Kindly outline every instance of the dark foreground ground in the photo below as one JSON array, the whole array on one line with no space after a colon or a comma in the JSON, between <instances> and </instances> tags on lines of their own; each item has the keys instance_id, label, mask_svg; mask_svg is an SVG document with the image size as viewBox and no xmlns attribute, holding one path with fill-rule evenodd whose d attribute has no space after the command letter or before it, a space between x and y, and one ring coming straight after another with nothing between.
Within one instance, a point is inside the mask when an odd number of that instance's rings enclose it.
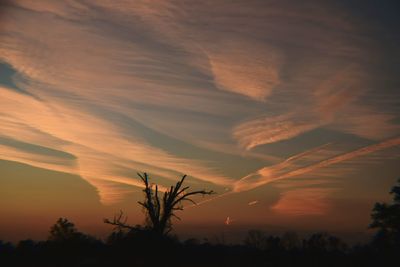
<instances>
[{"instance_id":1,"label":"dark foreground ground","mask_svg":"<svg viewBox=\"0 0 400 267\"><path fill-rule=\"evenodd\" d=\"M389 240L377 238L369 244L359 246L349 247L338 239L325 233L317 233L304 240L300 240L292 233L280 237L266 236L257 231L252 231L241 245L212 244L191 239L180 243L176 238L166 237L156 237L146 232L132 234L114 233L105 241L100 241L88 236L81 235L67 238L36 242L29 240L21 241L16 245L0 241L0 266L20 267L31 266L45 267L82 266L200 266L318 266L399 266L400 247Z\"/></svg>"}]
</instances>

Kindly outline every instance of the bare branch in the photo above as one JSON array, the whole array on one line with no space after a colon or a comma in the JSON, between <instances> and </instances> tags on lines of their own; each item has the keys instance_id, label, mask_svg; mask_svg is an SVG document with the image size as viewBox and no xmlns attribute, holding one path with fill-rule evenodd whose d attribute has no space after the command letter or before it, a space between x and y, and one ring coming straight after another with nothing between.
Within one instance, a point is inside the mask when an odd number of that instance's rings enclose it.
<instances>
[{"instance_id":1,"label":"bare branch","mask_svg":"<svg viewBox=\"0 0 400 267\"><path fill-rule=\"evenodd\" d=\"M211 190L209 191L201 190L199 191L195 191L187 193L177 199L173 202L173 206L174 206L180 202L184 200L188 200L193 202L195 202L188 198L188 197L192 195L198 195L196 194L206 195L210 195L214 193L215 192Z\"/></svg>"},{"instance_id":2,"label":"bare branch","mask_svg":"<svg viewBox=\"0 0 400 267\"><path fill-rule=\"evenodd\" d=\"M173 186L170 186L169 189L164 192L161 201L160 200L158 185L150 184L149 181L149 177L147 173L137 173L144 185L144 189L143 190L145 198L143 202L139 201L138 204L142 206L147 217L147 228L161 235L166 235L172 230L171 225L172 216L180 220L180 218L173 212L183 210L183 206L180 204L184 201L188 201L196 205L196 202L190 198L195 195L206 195L213 194L213 191L200 190L189 192L189 186L182 187L183 184L187 176L183 175L181 179ZM131 226L126 223L127 218L123 216L122 210L119 215L116 215L112 221L105 219L104 222L115 226L120 229L125 228L132 230L138 230L139 226Z\"/></svg>"},{"instance_id":3,"label":"bare branch","mask_svg":"<svg viewBox=\"0 0 400 267\"><path fill-rule=\"evenodd\" d=\"M105 223L116 226L117 229L123 229L121 228L132 230L138 230L138 227L126 224L127 220L127 216L124 217L122 209L117 217L117 215L114 215L114 217L112 221L111 222L108 218L104 219L104 223Z\"/></svg>"}]
</instances>

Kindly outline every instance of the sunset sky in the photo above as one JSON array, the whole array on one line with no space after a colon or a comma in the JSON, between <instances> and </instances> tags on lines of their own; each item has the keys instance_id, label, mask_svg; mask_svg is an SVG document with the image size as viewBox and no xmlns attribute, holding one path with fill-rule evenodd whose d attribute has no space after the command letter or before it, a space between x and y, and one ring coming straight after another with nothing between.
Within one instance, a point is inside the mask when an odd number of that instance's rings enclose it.
<instances>
[{"instance_id":1,"label":"sunset sky","mask_svg":"<svg viewBox=\"0 0 400 267\"><path fill-rule=\"evenodd\" d=\"M215 233L243 229L314 231L319 230L365 233L370 221L370 212L375 201L390 201L388 192L400 175L400 6L398 1L346 0L341 1L251 0L247 1L209 0L200 1L164 0L71 0L67 1L41 0L1 1L0 6L0 239L46 238L49 227L60 217L68 217L81 230L101 237L113 230L101 221L123 209L133 225L145 220L137 201L143 198L137 172L148 172L154 182L164 186L172 185L184 174L188 174L187 183L194 189L212 189L218 194L196 199L199 205L182 211L176 229L196 234L208 227Z\"/></svg>"}]
</instances>

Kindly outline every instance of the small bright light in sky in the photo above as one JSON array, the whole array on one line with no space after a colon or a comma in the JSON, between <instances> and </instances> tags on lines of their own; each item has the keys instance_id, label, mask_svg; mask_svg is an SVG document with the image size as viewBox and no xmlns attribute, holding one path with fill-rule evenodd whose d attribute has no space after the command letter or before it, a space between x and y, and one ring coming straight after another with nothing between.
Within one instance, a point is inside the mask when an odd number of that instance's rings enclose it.
<instances>
[{"instance_id":1,"label":"small bright light in sky","mask_svg":"<svg viewBox=\"0 0 400 267\"><path fill-rule=\"evenodd\" d=\"M135 173L147 171L160 186L170 186L184 174L189 176L187 182L192 188L211 189L219 194L184 212L182 222L196 224L229 225L232 220L225 213L244 225L281 225L293 230L313 227L341 230L364 231L368 225L369 213L373 203L386 198L386 193L397 177L400 152L400 78L398 74L400 55L399 19L389 4L358 1L238 1L177 1L171 0L141 1L39 1L17 0L0 3L0 189L0 212L11 219L0 222L1 231L21 237L21 229L12 224L15 219L28 218L33 221L32 228L45 229L54 218L69 215L86 227L123 206L131 210L132 218L140 223L141 213L134 200L142 198L140 181ZM34 191L29 186L33 183L44 185ZM66 194L62 201L56 195Z\"/></svg>"}]
</instances>

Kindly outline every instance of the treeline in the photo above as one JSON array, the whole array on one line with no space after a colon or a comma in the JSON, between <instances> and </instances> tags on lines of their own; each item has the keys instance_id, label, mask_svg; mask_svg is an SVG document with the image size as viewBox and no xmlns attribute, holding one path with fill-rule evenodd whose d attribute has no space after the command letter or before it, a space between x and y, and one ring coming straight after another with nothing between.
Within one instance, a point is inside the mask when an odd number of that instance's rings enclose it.
<instances>
[{"instance_id":1,"label":"treeline","mask_svg":"<svg viewBox=\"0 0 400 267\"><path fill-rule=\"evenodd\" d=\"M49 238L45 241L22 240L15 245L0 241L0 266L13 266L17 267L34 266L42 267L51 266L116 266L124 264L128 266L257 266L392 266L389 264L397 261L400 248L399 244L393 244L388 236L385 241L382 236L378 235L368 244L353 246L349 246L338 238L327 233L315 233L306 238L302 239L294 232L288 232L280 236L270 236L263 232L256 230L250 230L241 244L227 244L190 239L183 241L172 235L158 235L146 229L124 231L119 229L114 231L104 240L97 239L91 236L78 231L73 224L66 219L59 219L55 225L51 227Z\"/></svg>"}]
</instances>

